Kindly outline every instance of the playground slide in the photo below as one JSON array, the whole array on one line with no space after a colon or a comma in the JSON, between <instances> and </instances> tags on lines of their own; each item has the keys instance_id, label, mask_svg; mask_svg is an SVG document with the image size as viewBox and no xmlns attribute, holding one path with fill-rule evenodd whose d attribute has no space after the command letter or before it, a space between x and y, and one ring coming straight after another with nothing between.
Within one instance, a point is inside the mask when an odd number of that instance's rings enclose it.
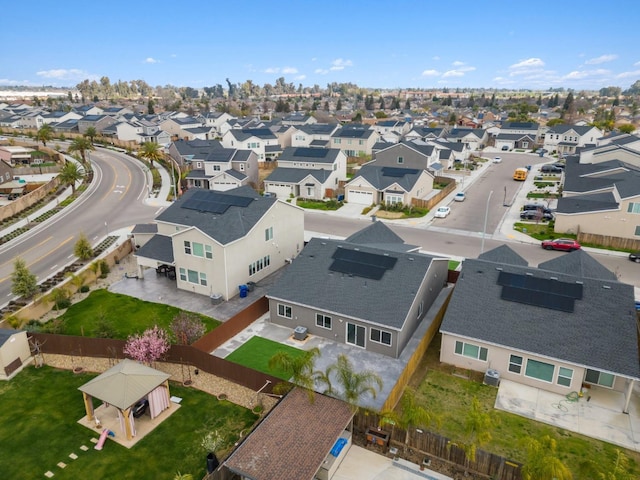
<instances>
[{"instance_id":1,"label":"playground slide","mask_svg":"<svg viewBox=\"0 0 640 480\"><path fill-rule=\"evenodd\" d=\"M107 429L103 429L98 442L95 446L94 448L97 450L102 450L104 444L109 434L113 434Z\"/></svg>"}]
</instances>

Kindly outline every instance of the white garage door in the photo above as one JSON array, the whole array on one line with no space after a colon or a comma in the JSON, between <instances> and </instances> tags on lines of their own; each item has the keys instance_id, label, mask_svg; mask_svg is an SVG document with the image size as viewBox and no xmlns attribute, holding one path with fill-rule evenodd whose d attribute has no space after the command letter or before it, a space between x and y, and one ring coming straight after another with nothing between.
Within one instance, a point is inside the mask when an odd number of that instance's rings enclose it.
<instances>
[{"instance_id":1,"label":"white garage door","mask_svg":"<svg viewBox=\"0 0 640 480\"><path fill-rule=\"evenodd\" d=\"M349 190L347 196L347 202L352 203L366 205L371 205L373 202L373 193L365 191Z\"/></svg>"},{"instance_id":2,"label":"white garage door","mask_svg":"<svg viewBox=\"0 0 640 480\"><path fill-rule=\"evenodd\" d=\"M291 185L275 184L265 184L265 191L275 194L278 198L282 198L284 199L289 198L290 193L292 193Z\"/></svg>"}]
</instances>

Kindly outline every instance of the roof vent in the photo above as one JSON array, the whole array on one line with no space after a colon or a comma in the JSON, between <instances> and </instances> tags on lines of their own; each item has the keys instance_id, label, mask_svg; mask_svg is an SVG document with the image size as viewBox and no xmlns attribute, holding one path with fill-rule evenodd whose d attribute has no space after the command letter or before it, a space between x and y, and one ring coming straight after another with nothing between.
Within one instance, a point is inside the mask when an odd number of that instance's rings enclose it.
<instances>
[{"instance_id":1,"label":"roof vent","mask_svg":"<svg viewBox=\"0 0 640 480\"><path fill-rule=\"evenodd\" d=\"M496 267L496 270L499 271L503 271L503 268L501 267Z\"/></svg>"},{"instance_id":2,"label":"roof vent","mask_svg":"<svg viewBox=\"0 0 640 480\"><path fill-rule=\"evenodd\" d=\"M579 280L576 280L575 283L578 284L582 284L580 285L584 284L584 282Z\"/></svg>"},{"instance_id":3,"label":"roof vent","mask_svg":"<svg viewBox=\"0 0 640 480\"><path fill-rule=\"evenodd\" d=\"M550 277L550 280L558 280L558 277Z\"/></svg>"},{"instance_id":4,"label":"roof vent","mask_svg":"<svg viewBox=\"0 0 640 480\"><path fill-rule=\"evenodd\" d=\"M413 257L409 257L409 261L414 261L414 258Z\"/></svg>"},{"instance_id":5,"label":"roof vent","mask_svg":"<svg viewBox=\"0 0 640 480\"><path fill-rule=\"evenodd\" d=\"M603 285L602 288L607 289L611 289L611 286L607 285Z\"/></svg>"},{"instance_id":6,"label":"roof vent","mask_svg":"<svg viewBox=\"0 0 640 480\"><path fill-rule=\"evenodd\" d=\"M528 276L533 276L533 273L531 272L526 272L525 275Z\"/></svg>"}]
</instances>

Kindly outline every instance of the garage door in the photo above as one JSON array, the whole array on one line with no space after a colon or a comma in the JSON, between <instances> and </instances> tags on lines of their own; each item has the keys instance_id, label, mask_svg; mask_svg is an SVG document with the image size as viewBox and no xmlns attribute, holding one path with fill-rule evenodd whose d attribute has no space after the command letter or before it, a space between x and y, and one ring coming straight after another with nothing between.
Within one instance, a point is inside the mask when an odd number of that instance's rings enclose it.
<instances>
[{"instance_id":1,"label":"garage door","mask_svg":"<svg viewBox=\"0 0 640 480\"><path fill-rule=\"evenodd\" d=\"M366 205L373 205L373 193L365 191L349 190L347 193L347 202L352 203Z\"/></svg>"}]
</instances>

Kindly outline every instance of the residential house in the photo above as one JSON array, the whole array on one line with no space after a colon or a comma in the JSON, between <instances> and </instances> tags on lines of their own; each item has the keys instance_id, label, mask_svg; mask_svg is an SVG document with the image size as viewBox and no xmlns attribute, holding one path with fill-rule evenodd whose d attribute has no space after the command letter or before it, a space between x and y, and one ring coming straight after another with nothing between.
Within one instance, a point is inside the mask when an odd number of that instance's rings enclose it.
<instances>
[{"instance_id":1,"label":"residential house","mask_svg":"<svg viewBox=\"0 0 640 480\"><path fill-rule=\"evenodd\" d=\"M190 129L202 127L202 120L192 117L182 117L174 116L161 121L159 125L160 129L167 132L173 138L179 139L194 140L193 135L186 130Z\"/></svg>"},{"instance_id":2,"label":"residential house","mask_svg":"<svg viewBox=\"0 0 640 480\"><path fill-rule=\"evenodd\" d=\"M276 136L277 140L277 145L282 149L292 146L292 138L293 134L296 130L296 127L292 126L282 125L277 124L273 124L268 127Z\"/></svg>"},{"instance_id":3,"label":"residential house","mask_svg":"<svg viewBox=\"0 0 640 480\"><path fill-rule=\"evenodd\" d=\"M414 126L405 136L405 140L413 140L418 139L426 142L429 141L444 137L447 131L444 127L436 127Z\"/></svg>"},{"instance_id":4,"label":"residential house","mask_svg":"<svg viewBox=\"0 0 640 480\"><path fill-rule=\"evenodd\" d=\"M295 329L300 326L310 334L398 359L414 332L447 282L448 260L418 253L381 222L374 222L364 230L344 240L312 238L299 255L283 273L267 294L269 302L269 318L272 323Z\"/></svg>"},{"instance_id":5,"label":"residential house","mask_svg":"<svg viewBox=\"0 0 640 480\"><path fill-rule=\"evenodd\" d=\"M486 146L489 138L487 131L481 128L455 128L445 133L443 138L448 142L453 143L460 143L464 145L466 149L471 151L480 150Z\"/></svg>"},{"instance_id":6,"label":"residential house","mask_svg":"<svg viewBox=\"0 0 640 480\"><path fill-rule=\"evenodd\" d=\"M145 267L175 271L177 288L199 294L227 300L240 293L237 286L259 281L278 270L297 256L304 244L304 211L298 207L271 197L263 197L248 186L224 192L200 189L187 190L182 196L157 216L155 220L158 232L136 251L135 255L138 265L138 276L143 278Z\"/></svg>"},{"instance_id":7,"label":"residential house","mask_svg":"<svg viewBox=\"0 0 640 480\"><path fill-rule=\"evenodd\" d=\"M346 169L347 157L341 150L304 147L289 147L284 149L278 160L278 165L264 181L264 191L274 194L280 198L289 198L290 196L321 200L327 197L334 197L340 181L346 180Z\"/></svg>"},{"instance_id":8,"label":"residential house","mask_svg":"<svg viewBox=\"0 0 640 480\"><path fill-rule=\"evenodd\" d=\"M224 132L221 130L221 126L230 120L235 118L229 114L225 112L207 112L201 116L202 122L204 126L212 129L212 134L216 137L221 138Z\"/></svg>"},{"instance_id":9,"label":"residential house","mask_svg":"<svg viewBox=\"0 0 640 480\"><path fill-rule=\"evenodd\" d=\"M97 133L102 133L103 130L113 124L119 122L116 118L106 115L86 115L78 120L78 130L80 134L85 134L90 127L93 127Z\"/></svg>"},{"instance_id":10,"label":"residential house","mask_svg":"<svg viewBox=\"0 0 640 480\"><path fill-rule=\"evenodd\" d=\"M169 145L169 155L182 167L189 171L186 178L188 188L201 188L222 191L248 185L257 185L259 180L257 156L253 151L225 148L218 141L210 140L206 141L200 140L187 141L179 140Z\"/></svg>"},{"instance_id":11,"label":"residential house","mask_svg":"<svg viewBox=\"0 0 640 480\"><path fill-rule=\"evenodd\" d=\"M78 133L78 119L71 119L63 122L51 124L54 131L58 133Z\"/></svg>"},{"instance_id":12,"label":"residential house","mask_svg":"<svg viewBox=\"0 0 640 480\"><path fill-rule=\"evenodd\" d=\"M297 126L292 133L291 140L291 147L310 147L325 148L329 147L332 134L339 128L338 124L317 123L313 124Z\"/></svg>"},{"instance_id":13,"label":"residential house","mask_svg":"<svg viewBox=\"0 0 640 480\"><path fill-rule=\"evenodd\" d=\"M26 331L6 329L0 329L0 380L9 380L19 373L25 366L32 362L32 357Z\"/></svg>"},{"instance_id":14,"label":"residential house","mask_svg":"<svg viewBox=\"0 0 640 480\"><path fill-rule=\"evenodd\" d=\"M398 144L391 145L376 152L374 160L366 164L374 164L378 166L418 169L422 169L426 170L438 161L438 150L432 145L427 144L423 142L411 142L405 141Z\"/></svg>"},{"instance_id":15,"label":"residential house","mask_svg":"<svg viewBox=\"0 0 640 480\"><path fill-rule=\"evenodd\" d=\"M359 124L347 124L342 126L331 135L331 140L330 144L331 148L339 148L349 157L357 157L365 155L371 155L373 147L381 136L374 130L367 126Z\"/></svg>"},{"instance_id":16,"label":"residential house","mask_svg":"<svg viewBox=\"0 0 640 480\"><path fill-rule=\"evenodd\" d=\"M373 161L362 166L357 172L353 179L345 185L345 198L347 202L365 205L376 205L382 203L389 205L411 205L413 199L423 199L428 197L433 190L434 175L423 168L414 168L379 166Z\"/></svg>"},{"instance_id":17,"label":"residential house","mask_svg":"<svg viewBox=\"0 0 640 480\"><path fill-rule=\"evenodd\" d=\"M537 141L540 129L540 125L536 122L518 122L504 121L500 127L500 133L503 134L528 135L534 139L534 142Z\"/></svg>"},{"instance_id":18,"label":"residential house","mask_svg":"<svg viewBox=\"0 0 640 480\"><path fill-rule=\"evenodd\" d=\"M0 160L0 188L6 188L2 184L13 181L13 167L9 163L4 160Z\"/></svg>"},{"instance_id":19,"label":"residential house","mask_svg":"<svg viewBox=\"0 0 640 480\"><path fill-rule=\"evenodd\" d=\"M566 154L574 154L579 147L583 147L587 145L596 145L600 137L602 137L602 131L596 127L592 126L578 126L574 125L560 124L549 128L545 133L543 141L544 149L551 153L556 152L561 155Z\"/></svg>"},{"instance_id":20,"label":"residential house","mask_svg":"<svg viewBox=\"0 0 640 480\"><path fill-rule=\"evenodd\" d=\"M440 361L460 368L483 372L494 370L499 378L566 395L572 392L581 392L584 384L594 389L610 389L625 392L627 411L634 384L640 377L638 358L638 335L633 286L618 282L617 277L582 250L567 254L542 263L536 268L528 266L527 262L510 248L504 245L473 259L465 260L440 328L442 336Z\"/></svg>"},{"instance_id":21,"label":"residential house","mask_svg":"<svg viewBox=\"0 0 640 480\"><path fill-rule=\"evenodd\" d=\"M120 106L111 106L113 107L108 107L104 108L102 113L110 116L117 117L129 114L134 114L134 111L129 108Z\"/></svg>"},{"instance_id":22,"label":"residential house","mask_svg":"<svg viewBox=\"0 0 640 480\"><path fill-rule=\"evenodd\" d=\"M12 167L28 165L32 162L32 155L35 150L27 147L4 145L0 147L0 159Z\"/></svg>"},{"instance_id":23,"label":"residential house","mask_svg":"<svg viewBox=\"0 0 640 480\"><path fill-rule=\"evenodd\" d=\"M511 150L518 149L529 150L533 149L536 145L535 137L528 134L512 133L498 133L495 139L495 147L501 150Z\"/></svg>"},{"instance_id":24,"label":"residential house","mask_svg":"<svg viewBox=\"0 0 640 480\"><path fill-rule=\"evenodd\" d=\"M66 112L62 111L56 111L54 112L49 112L42 115L42 120L43 124L55 124L64 122L68 120L79 120L83 116L73 111Z\"/></svg>"},{"instance_id":25,"label":"residential house","mask_svg":"<svg viewBox=\"0 0 640 480\"><path fill-rule=\"evenodd\" d=\"M458 143L450 142L444 139L440 138L433 141L426 142L437 148L439 150L446 150L447 152L445 155L449 157L452 156L455 162L466 162L469 158L471 152L464 143Z\"/></svg>"},{"instance_id":26,"label":"residential house","mask_svg":"<svg viewBox=\"0 0 640 480\"><path fill-rule=\"evenodd\" d=\"M296 112L289 115L283 117L281 123L286 126L294 126L311 125L317 123L317 119L315 117L300 112Z\"/></svg>"},{"instance_id":27,"label":"residential house","mask_svg":"<svg viewBox=\"0 0 640 480\"><path fill-rule=\"evenodd\" d=\"M222 145L227 148L234 148L246 150L251 150L256 153L259 162L270 161L276 159L281 152L281 148L278 142L276 135L267 128L258 128L254 129L231 129L224 134L221 141Z\"/></svg>"},{"instance_id":28,"label":"residential house","mask_svg":"<svg viewBox=\"0 0 640 480\"><path fill-rule=\"evenodd\" d=\"M95 105L82 105L73 109L74 111L82 116L93 115L100 115L104 114L104 110L101 108Z\"/></svg>"},{"instance_id":29,"label":"residential house","mask_svg":"<svg viewBox=\"0 0 640 480\"><path fill-rule=\"evenodd\" d=\"M397 136L401 138L411 130L412 123L406 121L396 120L390 119L392 120L380 120L372 125L372 129L379 133L384 138L386 134L393 133L397 135Z\"/></svg>"}]
</instances>

